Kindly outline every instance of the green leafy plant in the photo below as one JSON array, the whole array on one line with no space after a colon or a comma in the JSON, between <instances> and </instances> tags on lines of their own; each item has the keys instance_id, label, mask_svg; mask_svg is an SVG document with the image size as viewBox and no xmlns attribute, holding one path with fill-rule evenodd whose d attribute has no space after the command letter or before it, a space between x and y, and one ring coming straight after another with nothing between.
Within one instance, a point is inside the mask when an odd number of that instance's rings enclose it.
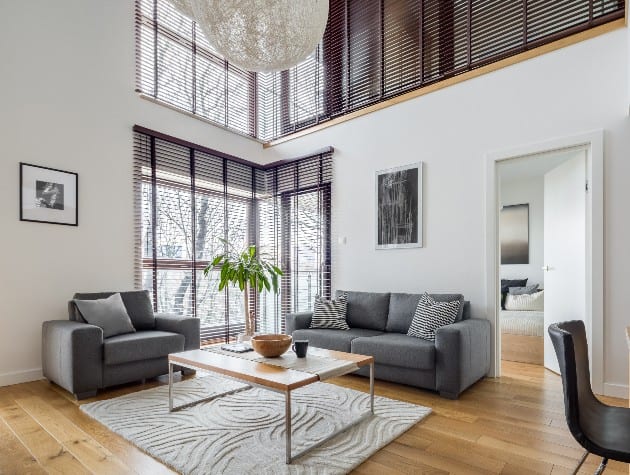
<instances>
[{"instance_id":1,"label":"green leafy plant","mask_svg":"<svg viewBox=\"0 0 630 475\"><path fill-rule=\"evenodd\" d=\"M230 284L238 288L243 292L245 316L245 335L252 335L255 329L255 313L249 311L249 294L250 288L259 293L263 291L271 291L278 294L279 284L279 277L283 275L282 270L259 255L255 245L251 245L241 252L232 252L228 242L222 240L226 245L228 252L217 255L204 270L205 277L216 267L220 267L219 292Z\"/></svg>"}]
</instances>

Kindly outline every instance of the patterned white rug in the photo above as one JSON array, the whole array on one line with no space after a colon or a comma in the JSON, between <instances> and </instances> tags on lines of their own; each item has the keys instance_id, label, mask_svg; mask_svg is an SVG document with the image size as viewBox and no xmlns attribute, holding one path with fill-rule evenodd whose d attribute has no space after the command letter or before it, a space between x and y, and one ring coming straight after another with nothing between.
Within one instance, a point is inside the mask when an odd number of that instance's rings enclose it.
<instances>
[{"instance_id":1,"label":"patterned white rug","mask_svg":"<svg viewBox=\"0 0 630 475\"><path fill-rule=\"evenodd\" d=\"M172 413L168 412L168 386L161 386L112 399L82 405L81 410L162 462L183 474L338 474L347 473L429 414L432 409L382 397L375 397L375 415L332 439L320 447L306 454L289 465L285 465L284 398L282 394L260 389L251 389L222 397ZM315 383L292 393L292 448L294 453L322 439L370 408L368 394L325 383ZM175 406L241 387L240 383L211 375L174 384Z\"/></svg>"}]
</instances>

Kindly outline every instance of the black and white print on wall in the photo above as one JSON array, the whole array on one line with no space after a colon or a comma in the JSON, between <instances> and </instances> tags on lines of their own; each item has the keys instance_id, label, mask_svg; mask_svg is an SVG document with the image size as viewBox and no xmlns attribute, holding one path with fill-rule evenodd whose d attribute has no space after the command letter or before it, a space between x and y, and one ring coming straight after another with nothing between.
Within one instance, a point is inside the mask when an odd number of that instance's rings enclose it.
<instances>
[{"instance_id":1,"label":"black and white print on wall","mask_svg":"<svg viewBox=\"0 0 630 475\"><path fill-rule=\"evenodd\" d=\"M501 257L501 264L529 264L529 204L516 204L518 205L503 206L500 215L500 235Z\"/></svg>"},{"instance_id":2,"label":"black and white print on wall","mask_svg":"<svg viewBox=\"0 0 630 475\"><path fill-rule=\"evenodd\" d=\"M407 248L422 247L422 161L408 165L376 172L376 249Z\"/></svg>"},{"instance_id":3,"label":"black and white print on wall","mask_svg":"<svg viewBox=\"0 0 630 475\"><path fill-rule=\"evenodd\" d=\"M20 162L20 220L47 223L78 226L78 173L64 171Z\"/></svg>"}]
</instances>

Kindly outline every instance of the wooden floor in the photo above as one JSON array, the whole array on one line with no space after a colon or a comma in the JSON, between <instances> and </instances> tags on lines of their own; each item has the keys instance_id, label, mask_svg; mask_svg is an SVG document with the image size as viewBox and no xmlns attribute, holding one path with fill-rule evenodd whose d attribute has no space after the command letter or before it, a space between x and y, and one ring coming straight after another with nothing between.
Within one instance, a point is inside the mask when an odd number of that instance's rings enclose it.
<instances>
[{"instance_id":1,"label":"wooden floor","mask_svg":"<svg viewBox=\"0 0 630 475\"><path fill-rule=\"evenodd\" d=\"M376 394L431 407L434 411L431 415L359 466L354 473L383 475L393 473L416 474L526 474L531 473L561 475L571 473L582 453L565 426L560 378L538 366L504 361L503 378L483 380L464 393L458 401L445 400L430 392L378 381L376 385ZM163 474L172 472L155 460L80 412L77 403L64 390L43 381L0 388L0 474L80 474L84 473L113 474ZM164 383L161 379L144 385L129 386L102 393L97 399L109 398ZM337 384L364 391L368 389L367 378L347 376L333 380ZM628 465L611 461L605 475L628 474ZM600 460L590 455L581 473L593 473ZM607 398L606 403L626 406L628 401Z\"/></svg>"}]
</instances>

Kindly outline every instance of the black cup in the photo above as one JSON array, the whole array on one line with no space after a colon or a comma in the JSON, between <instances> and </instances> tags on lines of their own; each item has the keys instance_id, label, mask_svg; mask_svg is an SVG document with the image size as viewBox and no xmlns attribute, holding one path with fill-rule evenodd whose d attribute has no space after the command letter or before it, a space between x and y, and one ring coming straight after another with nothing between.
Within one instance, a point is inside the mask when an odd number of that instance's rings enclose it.
<instances>
[{"instance_id":1,"label":"black cup","mask_svg":"<svg viewBox=\"0 0 630 475\"><path fill-rule=\"evenodd\" d=\"M298 358L302 358L306 357L308 346L308 340L295 340L292 346L292 349L296 354Z\"/></svg>"}]
</instances>

